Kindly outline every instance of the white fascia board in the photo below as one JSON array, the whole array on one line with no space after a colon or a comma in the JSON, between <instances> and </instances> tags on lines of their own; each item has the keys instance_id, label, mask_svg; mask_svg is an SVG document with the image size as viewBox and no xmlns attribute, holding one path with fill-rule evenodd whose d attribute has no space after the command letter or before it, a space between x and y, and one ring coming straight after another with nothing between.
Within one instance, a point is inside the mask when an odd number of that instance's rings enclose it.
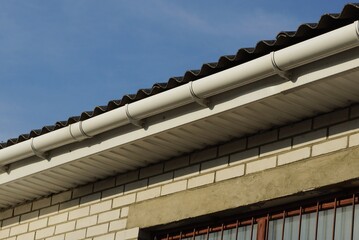
<instances>
[{"instance_id":1,"label":"white fascia board","mask_svg":"<svg viewBox=\"0 0 359 240\"><path fill-rule=\"evenodd\" d=\"M4 184L44 171L55 168L59 166L103 152L119 146L128 144L157 134L175 128L237 108L280 94L286 94L307 86L309 84L317 83L320 84L320 80L353 70L358 70L359 64L359 47L353 49L301 67L297 69L293 72L293 77L297 81L285 81L278 76L274 76L261 80L262 87L248 92L243 92L242 88L238 88L222 94L214 96L210 99L213 106L209 109L193 103L180 108L162 113L147 119L148 128L144 129L129 125L114 129L89 139L64 146L51 151L49 156L49 160L39 160L36 156L12 164L9 173L4 173L0 174L0 185Z\"/></svg>"}]
</instances>

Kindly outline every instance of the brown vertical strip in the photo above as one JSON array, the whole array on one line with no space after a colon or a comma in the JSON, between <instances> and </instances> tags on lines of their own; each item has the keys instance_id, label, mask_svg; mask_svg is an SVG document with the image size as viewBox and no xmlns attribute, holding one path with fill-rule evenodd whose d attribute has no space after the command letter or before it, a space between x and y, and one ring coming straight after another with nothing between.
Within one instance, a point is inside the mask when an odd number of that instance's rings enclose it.
<instances>
[{"instance_id":1,"label":"brown vertical strip","mask_svg":"<svg viewBox=\"0 0 359 240\"><path fill-rule=\"evenodd\" d=\"M196 232L196 231L194 227L192 240L195 240Z\"/></svg>"},{"instance_id":2,"label":"brown vertical strip","mask_svg":"<svg viewBox=\"0 0 359 240\"><path fill-rule=\"evenodd\" d=\"M336 212L337 204L337 200L335 197L334 202L334 213L333 220L333 224L332 231L333 229L332 234L332 240L335 240L335 233L336 217Z\"/></svg>"},{"instance_id":3,"label":"brown vertical strip","mask_svg":"<svg viewBox=\"0 0 359 240\"><path fill-rule=\"evenodd\" d=\"M317 203L316 214L316 218L315 233L315 240L317 240L318 234L318 230L319 216L319 209L320 205L318 201Z\"/></svg>"},{"instance_id":4,"label":"brown vertical strip","mask_svg":"<svg viewBox=\"0 0 359 240\"><path fill-rule=\"evenodd\" d=\"M182 240L182 231L181 231L179 236L179 240Z\"/></svg>"},{"instance_id":5,"label":"brown vertical strip","mask_svg":"<svg viewBox=\"0 0 359 240\"><path fill-rule=\"evenodd\" d=\"M352 205L352 216L351 231L351 235L350 239L353 240L354 229L355 221L355 194L353 194Z\"/></svg>"},{"instance_id":6,"label":"brown vertical strip","mask_svg":"<svg viewBox=\"0 0 359 240\"><path fill-rule=\"evenodd\" d=\"M265 240L268 240L269 234L269 221L270 217L268 213L267 215L266 224L266 229Z\"/></svg>"},{"instance_id":7,"label":"brown vertical strip","mask_svg":"<svg viewBox=\"0 0 359 240\"><path fill-rule=\"evenodd\" d=\"M235 240L238 240L238 234L239 226L239 222L237 219L236 225L235 238Z\"/></svg>"},{"instance_id":8,"label":"brown vertical strip","mask_svg":"<svg viewBox=\"0 0 359 240\"><path fill-rule=\"evenodd\" d=\"M251 231L250 240L253 240L253 231L254 223L254 219L252 216L251 225ZM258 233L258 229L257 227L257 231ZM257 238L258 240L258 237Z\"/></svg>"},{"instance_id":9,"label":"brown vertical strip","mask_svg":"<svg viewBox=\"0 0 359 240\"><path fill-rule=\"evenodd\" d=\"M280 239L284 240L285 226L286 211L284 209L283 213L283 217L282 230L282 238Z\"/></svg>"},{"instance_id":10,"label":"brown vertical strip","mask_svg":"<svg viewBox=\"0 0 359 240\"><path fill-rule=\"evenodd\" d=\"M210 227L208 225L207 229L206 240L209 240Z\"/></svg>"},{"instance_id":11,"label":"brown vertical strip","mask_svg":"<svg viewBox=\"0 0 359 240\"><path fill-rule=\"evenodd\" d=\"M224 230L224 225L222 222L221 233L221 240L223 240Z\"/></svg>"},{"instance_id":12,"label":"brown vertical strip","mask_svg":"<svg viewBox=\"0 0 359 240\"><path fill-rule=\"evenodd\" d=\"M301 236L301 232L302 218L302 213L303 209L302 211L302 205L300 208L299 219L299 223L298 236L298 240L300 240Z\"/></svg>"},{"instance_id":13,"label":"brown vertical strip","mask_svg":"<svg viewBox=\"0 0 359 240\"><path fill-rule=\"evenodd\" d=\"M268 218L265 217L263 217L257 220L257 240L265 240L266 238L266 223L267 223L266 219Z\"/></svg>"}]
</instances>

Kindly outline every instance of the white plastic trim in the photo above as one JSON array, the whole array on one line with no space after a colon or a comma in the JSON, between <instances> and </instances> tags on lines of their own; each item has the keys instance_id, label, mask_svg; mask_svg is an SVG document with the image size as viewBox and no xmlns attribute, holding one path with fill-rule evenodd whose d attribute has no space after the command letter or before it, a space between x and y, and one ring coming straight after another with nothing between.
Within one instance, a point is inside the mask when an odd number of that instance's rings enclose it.
<instances>
[{"instance_id":1,"label":"white plastic trim","mask_svg":"<svg viewBox=\"0 0 359 240\"><path fill-rule=\"evenodd\" d=\"M96 135L131 123L137 125L141 125L141 121L151 116L197 101L204 104L203 100L215 95L265 78L273 75L285 73L293 69L326 57L331 56L349 49L359 46L359 26L358 21L351 24L327 33L280 50L234 67L203 78L185 85L180 86L164 92L138 101L83 121L14 145L0 150L0 167L35 155L41 157L46 157L45 153L58 147L77 142Z\"/></svg>"}]
</instances>

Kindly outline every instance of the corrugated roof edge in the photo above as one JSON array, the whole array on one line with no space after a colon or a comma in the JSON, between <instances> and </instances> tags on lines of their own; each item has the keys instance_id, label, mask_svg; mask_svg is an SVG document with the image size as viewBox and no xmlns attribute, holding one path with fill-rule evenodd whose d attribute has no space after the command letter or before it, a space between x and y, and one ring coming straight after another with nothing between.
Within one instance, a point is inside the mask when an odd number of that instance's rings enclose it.
<instances>
[{"instance_id":1,"label":"corrugated roof edge","mask_svg":"<svg viewBox=\"0 0 359 240\"><path fill-rule=\"evenodd\" d=\"M240 48L235 55L221 56L217 62L203 64L200 70L190 70L185 72L184 76L171 78L165 83L155 83L151 88L138 90L136 94L123 95L122 99L109 101L106 106L96 106L93 111L85 111L79 116L70 117L67 121L59 121L50 126L45 126L40 129L33 130L26 134L22 134L17 138L10 139L5 142L0 143L0 149L13 145L31 138L36 137L61 128L76 122L85 120L103 113L142 99L179 86L184 84L224 70L262 56L274 51L293 45L297 43L336 29L351 23L359 19L359 3L350 3L345 5L340 14L328 14L322 15L318 23L308 23L300 25L296 31L285 31L278 33L275 40L262 40L258 42L254 48Z\"/></svg>"}]
</instances>

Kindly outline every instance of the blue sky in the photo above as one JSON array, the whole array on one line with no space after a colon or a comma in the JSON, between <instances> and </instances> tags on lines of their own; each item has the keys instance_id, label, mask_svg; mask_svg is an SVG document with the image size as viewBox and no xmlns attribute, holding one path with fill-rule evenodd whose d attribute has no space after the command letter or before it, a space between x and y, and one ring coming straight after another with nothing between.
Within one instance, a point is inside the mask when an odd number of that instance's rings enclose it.
<instances>
[{"instance_id":1,"label":"blue sky","mask_svg":"<svg viewBox=\"0 0 359 240\"><path fill-rule=\"evenodd\" d=\"M108 100L119 99L125 94L134 93L139 89L151 87L153 83L167 81L169 77L183 75L186 70L199 69L203 63L217 61L221 55L235 54L238 49L244 47L252 47L261 39L274 39L278 32L284 30L295 30L301 24L307 22L317 22L322 14L341 11L346 2L342 1L307 0L293 1L271 0L204 1L182 0L127 0L66 0L60 1L46 0L0 0L0 140L5 140L44 126L78 115L99 105L107 105Z\"/></svg>"}]
</instances>

